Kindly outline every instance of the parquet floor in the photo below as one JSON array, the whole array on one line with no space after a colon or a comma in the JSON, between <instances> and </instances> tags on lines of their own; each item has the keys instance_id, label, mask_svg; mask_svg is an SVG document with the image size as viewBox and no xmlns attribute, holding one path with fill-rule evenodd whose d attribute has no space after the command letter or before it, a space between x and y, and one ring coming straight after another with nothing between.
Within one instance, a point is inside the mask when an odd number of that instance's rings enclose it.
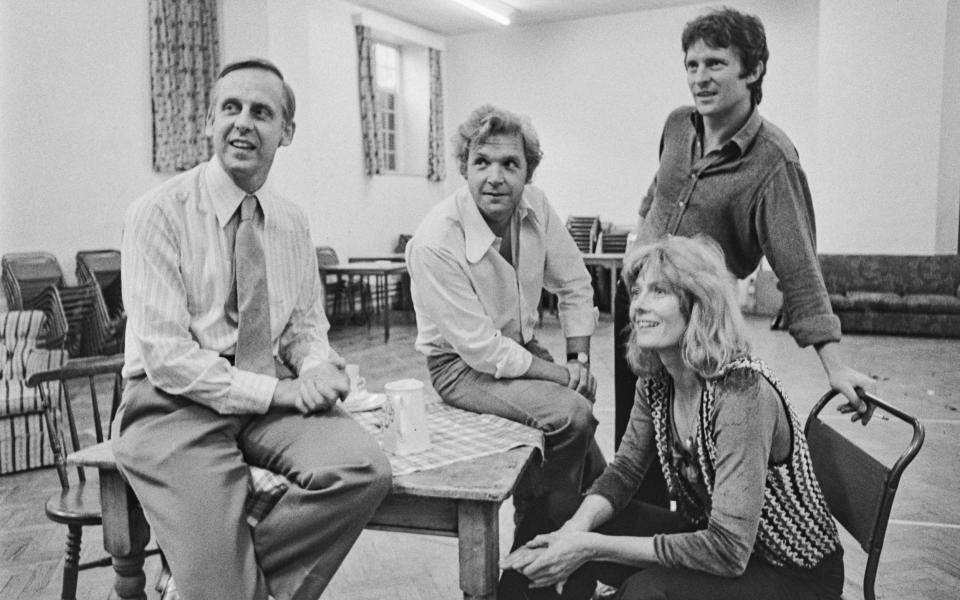
<instances>
[{"instance_id":1,"label":"parquet floor","mask_svg":"<svg viewBox=\"0 0 960 600\"><path fill-rule=\"evenodd\" d=\"M876 377L878 394L924 419L928 436L922 452L905 476L894 507L878 578L877 597L892 600L944 600L960 598L960 380L960 341L950 340L847 335L841 347L849 362ZM457 580L457 548L455 539L365 531L323 597L338 600L424 600L461 598ZM58 599L65 528L47 521L42 504L59 487L53 470L43 470L0 477L0 600L51 600ZM382 331L377 325L340 327L330 334L334 345L349 361L359 363L370 389L378 390L386 381L413 376L429 382L422 357L412 348L416 328L400 314L388 344L383 343ZM787 333L769 331L767 319L751 318L749 322L756 354L765 359L782 378L801 419L827 386L814 351L798 349ZM613 452L612 325L605 317L593 341L593 364L600 383L596 411L600 423L598 442L608 455ZM865 556L850 536L844 538L847 574L845 598L862 598L860 584ZM109 594L113 570L104 568L81 572L77 598L103 600ZM556 317L546 316L539 337L558 357L564 350ZM85 530L83 560L100 556L102 538L95 527ZM871 449L886 450L897 432L880 429L879 442L855 431ZM501 547L505 551L512 535L512 512L506 505L501 513ZM147 560L148 599L159 597L151 588L160 567L157 557ZM831 424L842 424L838 416Z\"/></svg>"}]
</instances>

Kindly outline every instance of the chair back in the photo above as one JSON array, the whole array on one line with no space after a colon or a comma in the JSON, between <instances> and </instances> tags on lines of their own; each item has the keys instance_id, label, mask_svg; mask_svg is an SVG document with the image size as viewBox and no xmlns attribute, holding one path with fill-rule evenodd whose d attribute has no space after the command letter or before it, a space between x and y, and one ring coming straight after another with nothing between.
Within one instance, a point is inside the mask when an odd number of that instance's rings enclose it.
<instances>
[{"instance_id":1,"label":"chair back","mask_svg":"<svg viewBox=\"0 0 960 600\"><path fill-rule=\"evenodd\" d=\"M831 512L840 524L857 540L868 555L863 584L864 597L868 600L875 600L874 585L892 504L903 472L919 451L923 443L925 434L923 425L914 417L870 394L862 393L861 398L870 405L912 426L912 438L893 465L888 466L819 418L820 412L838 392L830 391L819 400L807 419L804 431L816 475ZM873 423L879 421L875 415Z\"/></svg>"},{"instance_id":2,"label":"chair back","mask_svg":"<svg viewBox=\"0 0 960 600\"><path fill-rule=\"evenodd\" d=\"M622 254L626 251L628 232L619 232L610 231L601 233L599 244L601 253L618 253Z\"/></svg>"},{"instance_id":3,"label":"chair back","mask_svg":"<svg viewBox=\"0 0 960 600\"><path fill-rule=\"evenodd\" d=\"M122 389L121 370L124 362L122 353L107 357L94 357L69 360L59 367L34 373L27 379L27 385L39 389L46 428L61 486L65 489L70 487L69 469L66 464L67 455L82 448L102 442L109 437L109 426L119 406ZM76 467L78 480L86 482L86 475L82 467ZM109 412L104 413L105 406Z\"/></svg>"},{"instance_id":4,"label":"chair back","mask_svg":"<svg viewBox=\"0 0 960 600\"><path fill-rule=\"evenodd\" d=\"M578 247L584 253L592 253L595 249L600 230L600 221L599 216L571 216L567 218L566 226Z\"/></svg>"},{"instance_id":5,"label":"chair back","mask_svg":"<svg viewBox=\"0 0 960 600\"><path fill-rule=\"evenodd\" d=\"M63 274L58 261L54 255L48 252L22 252L5 254L0 260L4 290L7 296L8 307L12 310L20 310L24 308L31 308L31 304L50 286L59 287L63 285Z\"/></svg>"},{"instance_id":6,"label":"chair back","mask_svg":"<svg viewBox=\"0 0 960 600\"><path fill-rule=\"evenodd\" d=\"M336 252L331 246L316 246L316 253L318 265L323 266L339 264L340 261Z\"/></svg>"},{"instance_id":7,"label":"chair back","mask_svg":"<svg viewBox=\"0 0 960 600\"><path fill-rule=\"evenodd\" d=\"M400 234L398 238L398 242L394 249L394 253L404 253L407 245L410 240L413 237L412 234Z\"/></svg>"},{"instance_id":8,"label":"chair back","mask_svg":"<svg viewBox=\"0 0 960 600\"><path fill-rule=\"evenodd\" d=\"M76 275L79 283L93 282L98 285L104 298L105 303L112 318L116 318L124 314L121 285L121 256L119 250L107 249L103 250L95 250L79 251L76 256Z\"/></svg>"}]
</instances>

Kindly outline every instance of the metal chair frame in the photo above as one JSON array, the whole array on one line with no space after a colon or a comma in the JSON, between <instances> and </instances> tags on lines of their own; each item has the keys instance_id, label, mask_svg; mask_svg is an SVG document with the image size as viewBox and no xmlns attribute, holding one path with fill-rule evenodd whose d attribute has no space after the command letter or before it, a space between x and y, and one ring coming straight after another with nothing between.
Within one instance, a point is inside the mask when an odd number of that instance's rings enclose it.
<instances>
[{"instance_id":1,"label":"metal chair frame","mask_svg":"<svg viewBox=\"0 0 960 600\"><path fill-rule=\"evenodd\" d=\"M838 392L831 390L819 400L808 416L804 429L815 472L831 511L839 523L856 539L868 556L863 581L863 592L866 600L875 600L875 582L887 527L892 506L902 473L915 457L922 446L926 434L923 425L919 420L871 394L861 392L860 397L875 410L879 409L911 426L913 433L911 440L891 468L882 463L842 434L822 421L818 415Z\"/></svg>"}]
</instances>

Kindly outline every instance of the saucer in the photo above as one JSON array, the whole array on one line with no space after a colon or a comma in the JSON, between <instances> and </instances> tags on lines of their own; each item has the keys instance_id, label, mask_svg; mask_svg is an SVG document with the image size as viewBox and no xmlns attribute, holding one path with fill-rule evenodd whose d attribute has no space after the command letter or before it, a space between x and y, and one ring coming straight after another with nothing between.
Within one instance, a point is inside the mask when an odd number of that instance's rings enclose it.
<instances>
[{"instance_id":1,"label":"saucer","mask_svg":"<svg viewBox=\"0 0 960 600\"><path fill-rule=\"evenodd\" d=\"M374 410L379 408L385 403L385 394L378 393L360 392L362 393L352 395L343 401L343 408L350 412L362 412Z\"/></svg>"}]
</instances>

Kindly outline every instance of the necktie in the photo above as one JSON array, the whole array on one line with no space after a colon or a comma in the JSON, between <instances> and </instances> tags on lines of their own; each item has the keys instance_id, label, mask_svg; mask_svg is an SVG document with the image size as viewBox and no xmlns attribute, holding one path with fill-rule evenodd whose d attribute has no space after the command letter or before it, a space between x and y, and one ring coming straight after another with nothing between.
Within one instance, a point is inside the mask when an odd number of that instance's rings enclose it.
<instances>
[{"instance_id":1,"label":"necktie","mask_svg":"<svg viewBox=\"0 0 960 600\"><path fill-rule=\"evenodd\" d=\"M237 230L235 244L235 258L237 309L239 317L235 364L238 369L269 375L275 375L275 366L272 354L272 341L270 329L270 312L262 234L256 226L257 197L248 194L241 204L241 219Z\"/></svg>"}]
</instances>

